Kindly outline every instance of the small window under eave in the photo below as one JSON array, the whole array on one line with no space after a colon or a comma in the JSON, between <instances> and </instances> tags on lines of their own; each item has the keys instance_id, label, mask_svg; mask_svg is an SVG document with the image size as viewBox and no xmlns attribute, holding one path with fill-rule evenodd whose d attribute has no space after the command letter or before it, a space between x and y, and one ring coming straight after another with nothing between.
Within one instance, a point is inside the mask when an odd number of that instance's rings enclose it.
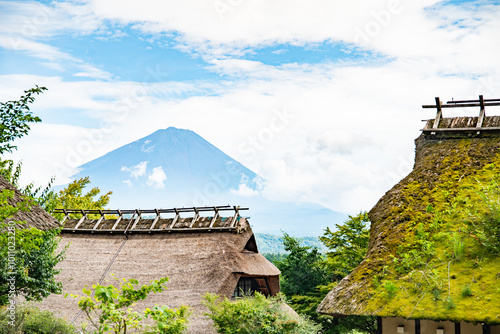
<instances>
[{"instance_id":1,"label":"small window under eave","mask_svg":"<svg viewBox=\"0 0 500 334\"><path fill-rule=\"evenodd\" d=\"M271 294L269 283L267 277L248 277L242 276L244 277L240 277L236 286L233 293L232 298L254 295L253 294L257 291L263 294L263 295L268 296Z\"/></svg>"}]
</instances>

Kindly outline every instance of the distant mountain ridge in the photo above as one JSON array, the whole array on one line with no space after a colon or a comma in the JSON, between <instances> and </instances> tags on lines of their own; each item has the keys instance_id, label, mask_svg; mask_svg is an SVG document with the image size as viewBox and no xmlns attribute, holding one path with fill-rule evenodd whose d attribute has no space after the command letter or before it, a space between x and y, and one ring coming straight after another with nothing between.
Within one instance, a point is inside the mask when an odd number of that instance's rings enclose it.
<instances>
[{"instance_id":1,"label":"distant mountain ridge","mask_svg":"<svg viewBox=\"0 0 500 334\"><path fill-rule=\"evenodd\" d=\"M295 236L320 236L325 228L344 221L348 216L333 211L314 203L301 203L273 201L265 198L261 192L265 182L261 177L192 131L170 127L155 132L112 151L79 167L79 171L72 179L89 176L93 186L97 186L103 191L113 191L109 207L116 209L141 209L224 205L229 204L249 207L250 211L242 211L242 215L249 216L252 228L257 232L281 235L283 231Z\"/></svg>"}]
</instances>

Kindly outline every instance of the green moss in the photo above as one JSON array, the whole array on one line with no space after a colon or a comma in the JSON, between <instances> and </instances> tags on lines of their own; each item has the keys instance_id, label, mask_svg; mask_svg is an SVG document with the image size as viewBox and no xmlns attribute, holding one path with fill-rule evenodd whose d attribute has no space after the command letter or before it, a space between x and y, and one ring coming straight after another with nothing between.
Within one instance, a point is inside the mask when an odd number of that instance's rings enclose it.
<instances>
[{"instance_id":1,"label":"green moss","mask_svg":"<svg viewBox=\"0 0 500 334\"><path fill-rule=\"evenodd\" d=\"M417 161L414 171L384 197L370 213L373 225L371 239L383 240L376 246L378 250L353 273L351 278L366 287L357 291L359 299L364 301L365 314L375 314L381 316L398 316L442 320L483 322L495 324L500 323L500 254L495 253L495 246L488 246L486 229L482 225L486 216L492 209L485 200L485 196L497 196L500 182L500 157L497 153L500 145L498 139L468 139L437 142L421 140L417 152ZM464 287L468 287L471 293L464 293ZM490 237L489 242L495 243L495 239Z\"/></svg>"}]
</instances>

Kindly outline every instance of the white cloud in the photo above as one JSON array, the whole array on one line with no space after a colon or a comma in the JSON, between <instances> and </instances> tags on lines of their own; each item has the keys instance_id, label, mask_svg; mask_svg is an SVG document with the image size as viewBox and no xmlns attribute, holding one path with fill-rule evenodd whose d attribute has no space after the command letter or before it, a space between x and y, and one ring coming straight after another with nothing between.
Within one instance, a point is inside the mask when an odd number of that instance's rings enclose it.
<instances>
[{"instance_id":1,"label":"white cloud","mask_svg":"<svg viewBox=\"0 0 500 334\"><path fill-rule=\"evenodd\" d=\"M136 165L131 167L127 167L125 166L121 167L120 171L129 172L131 177L135 179L136 179L145 175L146 173L148 161L143 161Z\"/></svg>"},{"instance_id":2,"label":"white cloud","mask_svg":"<svg viewBox=\"0 0 500 334\"><path fill-rule=\"evenodd\" d=\"M260 193L259 191L251 188L245 183L240 183L237 190L233 189L230 189L230 193L241 196L247 197L251 197L259 195Z\"/></svg>"},{"instance_id":3,"label":"white cloud","mask_svg":"<svg viewBox=\"0 0 500 334\"><path fill-rule=\"evenodd\" d=\"M412 167L413 139L419 135L420 120L433 117L433 111L420 109L420 105L433 103L435 95L444 98L475 98L479 94L495 98L500 95L499 44L491 42L500 34L499 6L484 4L475 9L462 5L442 5L436 0L413 1L401 0L401 10L393 11L386 25L383 15L390 2L385 0L341 1L245 1L220 15L210 1L157 2L150 0L144 2L101 0L99 1L56 3L52 9L58 13L51 28L43 26L35 37L0 34L1 47L13 49L9 35L19 39L19 49L46 60L55 67L61 58L79 65L79 61L36 38L53 36L66 29L83 35L93 31L106 37L108 32L131 23L138 30L151 33L152 45L170 33L175 33L178 49L202 53L211 70L225 78L216 81L143 83L117 80L104 83L109 77L104 73L81 69L81 73L91 73L100 80L92 82L65 82L61 78L13 75L0 77L1 100L16 98L22 90L36 83L51 89L37 100L34 110L44 118L55 119L55 113L67 108L66 117L73 112L72 125L42 124L20 143L19 157L25 158L25 170L42 180L54 170L48 167L55 161L73 167L65 162L85 139L85 129L78 121L91 122L90 128L101 131L104 138L87 153L80 155L80 164L167 126L191 129L245 165L258 172L268 180L264 195L274 199L305 200L316 201L336 210L353 213L360 209L367 209ZM363 46L365 51L387 57L379 61L356 61L313 64L295 63L275 66L241 58L242 54L258 51L261 47L287 43L298 46L308 46L316 43L361 42L360 31L369 37ZM274 123L275 111L284 109L295 115L281 130L269 132ZM40 147L52 147L46 166L29 157L40 151ZM161 169L148 175L149 185L165 185ZM10 17L9 22L22 22L24 16ZM85 14L91 24L82 26ZM23 27L14 25L12 29L21 31ZM10 29L10 23L0 29Z\"/></svg>"},{"instance_id":4,"label":"white cloud","mask_svg":"<svg viewBox=\"0 0 500 334\"><path fill-rule=\"evenodd\" d=\"M141 147L141 151L146 153L150 153L153 152L154 148L154 145L148 146L151 142L151 140L146 140Z\"/></svg>"},{"instance_id":5,"label":"white cloud","mask_svg":"<svg viewBox=\"0 0 500 334\"><path fill-rule=\"evenodd\" d=\"M36 2L17 2L0 1L0 21L4 24L0 25L0 47L6 49L25 53L36 58L49 61L41 63L51 68L61 71L74 67L81 71L74 76L102 79L108 79L113 76L107 72L68 54L49 44L46 38L70 32L84 34L97 31L102 25L102 21L94 17L87 6L81 4L56 2L49 6Z\"/></svg>"},{"instance_id":6,"label":"white cloud","mask_svg":"<svg viewBox=\"0 0 500 334\"><path fill-rule=\"evenodd\" d=\"M167 179L167 177L161 166L152 169L152 171L148 178L147 184L155 188L162 189L165 187L164 183Z\"/></svg>"}]
</instances>

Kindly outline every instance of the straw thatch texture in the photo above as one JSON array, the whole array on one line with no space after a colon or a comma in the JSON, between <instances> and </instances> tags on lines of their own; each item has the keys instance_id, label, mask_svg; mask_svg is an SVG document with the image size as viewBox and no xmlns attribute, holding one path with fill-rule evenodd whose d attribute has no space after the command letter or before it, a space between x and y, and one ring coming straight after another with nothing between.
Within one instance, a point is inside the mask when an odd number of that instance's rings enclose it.
<instances>
[{"instance_id":1,"label":"straw thatch texture","mask_svg":"<svg viewBox=\"0 0 500 334\"><path fill-rule=\"evenodd\" d=\"M6 221L25 222L27 224L19 224L18 228L34 227L41 230L46 230L59 227L61 226L58 221L46 212L37 204L33 200L29 211L19 211L11 218L6 219ZM14 191L14 196L8 200L8 204L15 207L19 203L28 199L23 194L8 182L6 181L4 177L0 175L0 191L7 190Z\"/></svg>"},{"instance_id":2,"label":"straw thatch texture","mask_svg":"<svg viewBox=\"0 0 500 334\"><path fill-rule=\"evenodd\" d=\"M354 271L340 282L325 298L317 309L319 313L334 315L375 315L385 317L402 317L407 318L478 322L495 324L500 323L500 304L495 302L498 298L498 287L500 283L500 262L498 258L482 262L481 267L474 267L473 259L464 261L454 265L472 269L446 272L446 265L436 268L437 276L446 278L446 286L450 291L456 305L452 308L446 308L444 303L433 302L431 294L415 297L411 294L405 295L403 290L397 298L389 299L384 297L383 282L375 283L373 278L384 272L394 272L393 256L397 256L398 247L413 235L415 226L414 217L418 215L421 224L431 224L434 218L426 212L429 202L429 194L438 187L452 191L460 187L461 182L475 182L482 177L492 163L500 164L500 134L493 137L460 139L430 140L423 135L416 139L416 156L413 171L384 195L369 213L371 224L370 237L367 255ZM471 281L478 282L472 287L479 292L471 299L460 297L460 289ZM466 120L446 120L446 124L456 124ZM435 247L443 247L437 243ZM403 281L408 278L399 278Z\"/></svg>"},{"instance_id":3,"label":"straw thatch texture","mask_svg":"<svg viewBox=\"0 0 500 334\"><path fill-rule=\"evenodd\" d=\"M156 304L177 307L183 304L191 306L195 312L190 319L190 333L213 333L209 319L203 316L204 308L201 304L202 295L208 292L221 294L231 297L240 275L268 277L271 287L271 293L279 293L279 270L259 253L244 249L253 235L247 221L242 219L242 223L246 224L246 228L239 233L222 232L210 233L171 233L131 234L118 255L115 255L125 239L123 234L92 234L62 233L61 248L70 243L65 259L59 266L63 271L57 277L63 284L64 293L81 294L81 289L86 285L90 286L97 283L114 256L117 256L106 277L106 282L114 284L110 274L114 274L117 278L136 278L143 284L162 277L169 277L168 290L162 294L149 296L147 300L137 305L138 309ZM43 306L59 313L71 321L78 312L76 300L53 295L43 302ZM82 314L77 322L85 320Z\"/></svg>"},{"instance_id":4,"label":"straw thatch texture","mask_svg":"<svg viewBox=\"0 0 500 334\"><path fill-rule=\"evenodd\" d=\"M439 124L439 128L476 128L478 121L479 117L473 117L461 116L463 117L442 118ZM500 127L500 116L486 116L483 122L482 127L486 128L491 127ZM435 120L428 120L426 124L425 129L432 129Z\"/></svg>"}]
</instances>

